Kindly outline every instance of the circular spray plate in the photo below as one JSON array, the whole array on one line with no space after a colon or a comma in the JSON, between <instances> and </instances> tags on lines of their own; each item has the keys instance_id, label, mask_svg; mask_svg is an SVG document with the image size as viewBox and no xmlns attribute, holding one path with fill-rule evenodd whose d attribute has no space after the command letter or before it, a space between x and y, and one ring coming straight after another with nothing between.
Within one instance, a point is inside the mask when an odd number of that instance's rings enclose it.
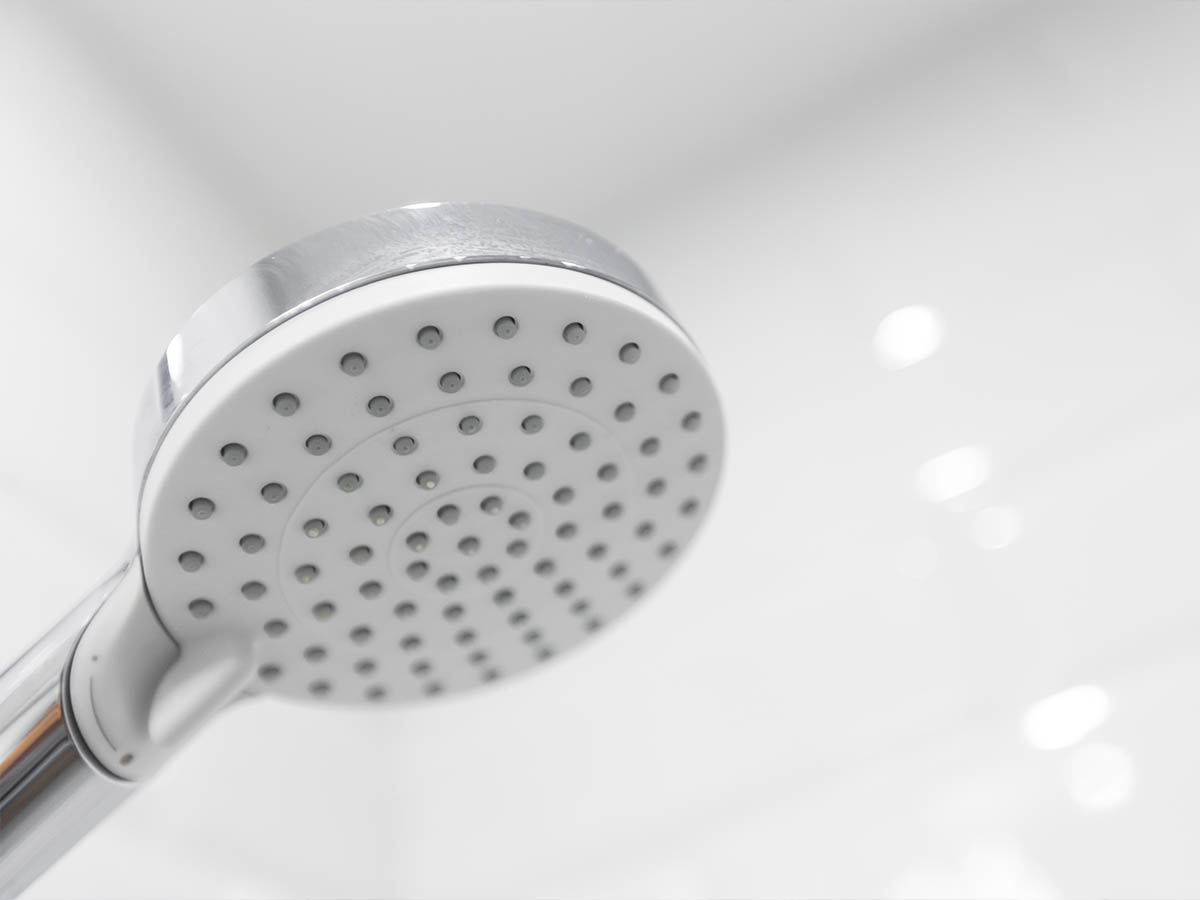
<instances>
[{"instance_id":1,"label":"circular spray plate","mask_svg":"<svg viewBox=\"0 0 1200 900\"><path fill-rule=\"evenodd\" d=\"M637 602L690 541L711 500L721 459L723 427L715 391L695 348L672 320L642 298L595 277L546 266L483 264L441 268L376 282L322 302L265 333L217 371L186 405L164 438L146 476L138 528L146 586L163 624L181 644L229 631L252 637L256 689L331 702L402 701L461 690L511 675L578 644Z\"/></svg>"}]
</instances>

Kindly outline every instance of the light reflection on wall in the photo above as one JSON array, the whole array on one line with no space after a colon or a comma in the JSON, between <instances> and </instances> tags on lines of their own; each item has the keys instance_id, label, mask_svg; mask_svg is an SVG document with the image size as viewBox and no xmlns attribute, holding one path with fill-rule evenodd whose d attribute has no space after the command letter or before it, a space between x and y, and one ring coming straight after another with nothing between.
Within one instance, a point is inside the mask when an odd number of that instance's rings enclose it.
<instances>
[{"instance_id":1,"label":"light reflection on wall","mask_svg":"<svg viewBox=\"0 0 1200 900\"><path fill-rule=\"evenodd\" d=\"M934 310L925 306L908 306L894 311L883 318L877 327L874 338L874 349L877 361L885 368L902 369L927 359L939 350L944 339L945 329L941 316Z\"/></svg>"},{"instance_id":2,"label":"light reflection on wall","mask_svg":"<svg viewBox=\"0 0 1200 900\"><path fill-rule=\"evenodd\" d=\"M974 446L964 446L946 452L927 461L918 468L916 476L916 488L919 495L931 503L943 503L982 486L991 477L993 466L990 455L984 449Z\"/></svg>"},{"instance_id":3,"label":"light reflection on wall","mask_svg":"<svg viewBox=\"0 0 1200 900\"><path fill-rule=\"evenodd\" d=\"M1023 718L1023 733L1028 743L1036 749L1047 750L1063 749L1074 745L1103 724L1109 717L1111 704L1107 692L1095 685L1077 685L1047 697L1033 704Z\"/></svg>"}]
</instances>

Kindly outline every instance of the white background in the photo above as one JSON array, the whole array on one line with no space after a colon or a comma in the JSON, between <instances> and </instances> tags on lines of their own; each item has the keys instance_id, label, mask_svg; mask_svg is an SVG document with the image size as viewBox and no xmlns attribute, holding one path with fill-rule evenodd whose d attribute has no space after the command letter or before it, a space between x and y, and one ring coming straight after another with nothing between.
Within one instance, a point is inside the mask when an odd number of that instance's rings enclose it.
<instances>
[{"instance_id":1,"label":"white background","mask_svg":"<svg viewBox=\"0 0 1200 900\"><path fill-rule=\"evenodd\" d=\"M261 255L327 224L380 208L443 198L513 202L574 219L617 241L645 266L711 363L730 421L729 459L719 503L698 544L644 610L572 658L487 692L399 712L327 712L267 700L231 711L31 890L29 897L529 897L1196 896L1200 891L1200 610L1196 553L1200 442L1200 10L1193 4L492 2L465 3L9 2L0 7L0 261L5 280L0 345L0 546L7 587L0 601L0 660L13 657L122 557L133 532L131 419L149 370L182 319L219 285Z\"/></svg>"}]
</instances>

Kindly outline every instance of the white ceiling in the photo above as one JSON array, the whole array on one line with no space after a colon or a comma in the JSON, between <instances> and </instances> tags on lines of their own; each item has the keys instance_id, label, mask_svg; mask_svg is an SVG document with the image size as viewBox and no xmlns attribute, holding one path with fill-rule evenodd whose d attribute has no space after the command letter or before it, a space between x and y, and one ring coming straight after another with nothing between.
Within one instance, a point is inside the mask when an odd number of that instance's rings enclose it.
<instances>
[{"instance_id":1,"label":"white ceiling","mask_svg":"<svg viewBox=\"0 0 1200 900\"><path fill-rule=\"evenodd\" d=\"M209 3L200 6L118 1L44 5L37 13L157 133L181 163L209 186L215 197L278 241L372 209L413 202L413 198L463 198L522 203L602 225L632 219L637 208L717 182L755 151L821 112L857 85L885 76L888 68L1017 13L985 5L944 2L910 4L678 4L658 2L491 2Z\"/></svg>"},{"instance_id":2,"label":"white ceiling","mask_svg":"<svg viewBox=\"0 0 1200 900\"><path fill-rule=\"evenodd\" d=\"M1200 500L1195 238L1200 237L1199 15L1189 5L513 3L10 4L0 15L0 110L14 134L0 149L10 290L21 326L0 331L0 357L11 387L0 394L16 437L0 445L0 490L14 512L2 526L18 585L5 606L0 655L13 655L120 552L132 514L126 433L143 376L183 316L240 266L301 234L363 211L431 198L482 198L541 208L598 228L642 261L709 359L725 399L732 440L721 503L700 544L641 614L571 660L481 695L387 715L332 713L270 703L232 711L38 886L31 895L157 896L1189 896L1200 876L1195 860L1197 642L1191 515ZM1038 751L1021 734L1021 714L1038 699L1075 683L1096 683L1112 702L1109 720L1074 750ZM884 315L915 303L932 308L947 332L934 356L899 372L878 365L871 342ZM977 447L992 469L984 484L946 503L925 500L916 483L921 465L956 447ZM980 546L981 511L1000 507L1021 524L1010 546ZM1087 775L1135 783L1113 808L1088 811Z\"/></svg>"}]
</instances>

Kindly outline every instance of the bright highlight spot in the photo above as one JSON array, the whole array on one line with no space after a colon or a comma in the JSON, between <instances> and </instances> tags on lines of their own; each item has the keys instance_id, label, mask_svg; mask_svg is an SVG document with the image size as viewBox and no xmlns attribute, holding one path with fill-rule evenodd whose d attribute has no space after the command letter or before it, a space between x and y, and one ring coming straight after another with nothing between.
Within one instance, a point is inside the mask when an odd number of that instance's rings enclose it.
<instances>
[{"instance_id":1,"label":"bright highlight spot","mask_svg":"<svg viewBox=\"0 0 1200 900\"><path fill-rule=\"evenodd\" d=\"M1136 782L1135 767L1128 753L1118 746L1104 743L1090 743L1076 749L1068 759L1066 775L1067 788L1071 796L1081 808L1091 811L1103 811L1116 808L1127 802L1133 792Z\"/></svg>"},{"instance_id":2,"label":"bright highlight spot","mask_svg":"<svg viewBox=\"0 0 1200 900\"><path fill-rule=\"evenodd\" d=\"M971 539L981 548L991 550L1003 549L1013 543L1019 536L1021 529L1021 521L1019 516L1013 509L1006 507L989 507L979 511L973 516L970 526Z\"/></svg>"},{"instance_id":3,"label":"bright highlight spot","mask_svg":"<svg viewBox=\"0 0 1200 900\"><path fill-rule=\"evenodd\" d=\"M943 342L945 330L941 317L932 308L917 305L897 309L883 318L877 327L874 339L874 345L877 361L885 368L902 369L928 358L938 350Z\"/></svg>"},{"instance_id":4,"label":"bright highlight spot","mask_svg":"<svg viewBox=\"0 0 1200 900\"><path fill-rule=\"evenodd\" d=\"M183 344L181 335L176 335L168 344L165 355L168 371L177 378L182 371L184 363L183 352Z\"/></svg>"},{"instance_id":5,"label":"bright highlight spot","mask_svg":"<svg viewBox=\"0 0 1200 900\"><path fill-rule=\"evenodd\" d=\"M929 460L918 468L916 479L916 487L919 494L928 502L941 503L980 487L992 476L992 464L989 455L981 448L968 446L955 449Z\"/></svg>"},{"instance_id":6,"label":"bright highlight spot","mask_svg":"<svg viewBox=\"0 0 1200 900\"><path fill-rule=\"evenodd\" d=\"M417 203L409 204L401 208L409 210L419 210L436 208L442 205L442 202L421 202Z\"/></svg>"},{"instance_id":7,"label":"bright highlight spot","mask_svg":"<svg viewBox=\"0 0 1200 900\"><path fill-rule=\"evenodd\" d=\"M1062 749L1076 744L1106 721L1110 712L1110 699L1102 688L1092 685L1078 685L1040 700L1029 708L1023 720L1023 732L1028 743L1035 748L1045 750Z\"/></svg>"}]
</instances>

